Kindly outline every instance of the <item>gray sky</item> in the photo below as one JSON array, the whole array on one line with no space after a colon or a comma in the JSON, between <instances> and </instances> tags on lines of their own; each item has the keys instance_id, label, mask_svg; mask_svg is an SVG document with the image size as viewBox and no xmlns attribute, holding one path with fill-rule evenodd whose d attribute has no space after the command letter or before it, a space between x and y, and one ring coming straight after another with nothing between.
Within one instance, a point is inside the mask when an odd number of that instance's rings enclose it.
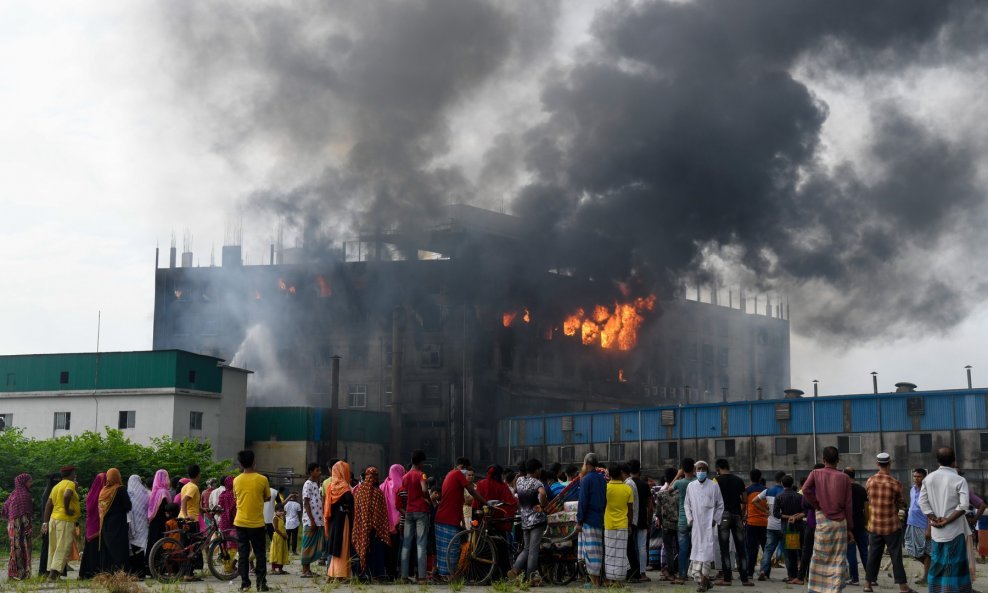
<instances>
[{"instance_id":1,"label":"gray sky","mask_svg":"<svg viewBox=\"0 0 988 593\"><path fill-rule=\"evenodd\" d=\"M279 218L289 217L289 242L325 207L343 204L358 217L388 193L396 195L379 208L402 210L402 188L417 187L411 200L465 200L482 206L561 215L543 207L549 194L575 217L607 218L607 199L637 201L625 188L648 183L674 194L692 186L629 166L642 156L607 137L628 137L612 120L631 113L632 128L654 126L653 136L680 135L644 154L699 154L682 128L651 122L652 117L691 122L722 145L745 136L733 129L739 119L760 122L757 137L774 135L773 124L793 121L811 128L793 144L767 145L770 160L781 154L794 163L784 171L786 195L778 198L780 218L738 219L740 212L774 207L746 196L735 213L728 200L703 205L728 214L705 218L681 237L673 234L680 221L655 218L654 245L683 245L670 267L716 273L727 283L752 284L763 275L765 290L790 294L793 331L793 385L809 391L811 379L820 379L822 394L869 391L871 370L878 371L883 390L902 379L933 389L963 386L965 364L974 365L975 383L988 369L980 342L988 321L980 233L985 213L986 49L957 23L976 19L941 14L943 29L926 30L903 16L887 30L858 30L840 22L793 36L822 39L818 45L799 46L771 27L772 13L729 15L692 10L656 10L651 2L495 4L485 26L456 37L479 17L469 9L440 11L450 24L417 51L470 46L473 50L418 74L429 83L402 82L416 58L387 53L409 47L369 33L378 28L396 39L422 40L436 15L427 14L442 3L407 3L404 15L394 5L333 4L336 13L293 11L278 3L213 3L175 9L175 3L93 1L0 3L0 254L0 354L91 350L95 349L97 310L103 310L101 350L147 349L151 344L154 248L191 231L197 263L206 266L230 226L243 220L247 257L255 264L265 257ZM746 83L741 67L720 70L724 53L745 53L762 68L754 77L783 72L794 82L739 96L729 109L689 113L694 98L680 90L699 86L706 97ZM764 182L747 170L746 145L718 166L741 162L726 178ZM409 159L409 172L365 183L373 170ZM760 113L778 94L793 91L800 96ZM409 144L387 130L410 121ZM733 20L726 38L702 37ZM609 152L622 156L617 166L598 165ZM324 207L323 193L350 193ZM792 104L810 111L778 119ZM604 231L635 234L636 229L615 224ZM579 143L597 150L589 157L573 147ZM681 37L664 28L679 18ZM963 15L965 3L945 3ZM326 235L343 232L326 222Z\"/></svg>"}]
</instances>

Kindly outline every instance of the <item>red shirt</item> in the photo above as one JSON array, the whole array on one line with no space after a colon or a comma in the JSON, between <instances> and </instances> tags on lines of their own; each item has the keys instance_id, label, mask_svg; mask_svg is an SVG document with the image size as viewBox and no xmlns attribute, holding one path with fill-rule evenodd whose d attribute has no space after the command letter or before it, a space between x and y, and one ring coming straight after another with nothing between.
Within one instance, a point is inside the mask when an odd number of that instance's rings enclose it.
<instances>
[{"instance_id":1,"label":"red shirt","mask_svg":"<svg viewBox=\"0 0 988 593\"><path fill-rule=\"evenodd\" d=\"M420 470L412 469L404 475L402 482L402 488L407 492L406 513L418 512L427 514L430 510L430 504L426 499L423 490L424 475Z\"/></svg>"},{"instance_id":2,"label":"red shirt","mask_svg":"<svg viewBox=\"0 0 988 593\"><path fill-rule=\"evenodd\" d=\"M848 530L854 529L852 507L851 482L848 476L836 468L827 467L812 471L803 485L803 493L804 497L814 509L821 510L831 521L842 521L846 519Z\"/></svg>"},{"instance_id":3,"label":"red shirt","mask_svg":"<svg viewBox=\"0 0 988 593\"><path fill-rule=\"evenodd\" d=\"M466 477L459 469L453 469L447 474L442 485L440 502L435 517L435 522L439 524L458 526L463 522L463 508L465 501L464 490L468 484Z\"/></svg>"}]
</instances>

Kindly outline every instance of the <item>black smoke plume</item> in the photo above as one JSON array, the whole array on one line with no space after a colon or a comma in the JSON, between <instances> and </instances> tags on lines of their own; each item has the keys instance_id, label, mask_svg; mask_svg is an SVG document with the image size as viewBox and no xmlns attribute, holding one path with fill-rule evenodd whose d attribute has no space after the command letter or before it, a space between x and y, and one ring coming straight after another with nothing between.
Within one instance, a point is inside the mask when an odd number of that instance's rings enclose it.
<instances>
[{"instance_id":1,"label":"black smoke plume","mask_svg":"<svg viewBox=\"0 0 988 593\"><path fill-rule=\"evenodd\" d=\"M403 2L165 3L161 9L182 85L209 117L218 149L244 164L262 147L277 165L269 182L248 198L249 204L304 228L311 242L338 240L347 229L417 225L436 217L445 203L470 202L487 187L512 186L512 208L533 230L526 269L573 266L589 277L639 281L668 292L686 278L748 285L748 289L792 294L797 330L828 341L894 336L913 330L943 332L961 322L976 303L985 278L955 272L958 248L977 254L985 211L984 174L978 168L982 151L968 136L944 134L895 101L868 105L871 133L859 162L828 154L823 135L831 109L806 78L877 84L923 70L965 64L984 69L986 8L975 2L814 2L767 1L617 2L603 6L593 20L590 41L568 57L553 55L559 16L578 4L444 0ZM474 182L451 152L454 112L536 69L540 99L537 116L504 122ZM507 275L523 269L502 262L491 266Z\"/></svg>"}]
</instances>

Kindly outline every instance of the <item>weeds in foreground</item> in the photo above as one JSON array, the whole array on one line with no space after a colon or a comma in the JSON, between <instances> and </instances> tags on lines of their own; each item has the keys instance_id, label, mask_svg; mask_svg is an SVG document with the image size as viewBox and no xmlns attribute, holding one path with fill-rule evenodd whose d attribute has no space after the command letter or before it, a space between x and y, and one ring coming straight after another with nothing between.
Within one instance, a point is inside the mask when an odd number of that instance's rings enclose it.
<instances>
[{"instance_id":1,"label":"weeds in foreground","mask_svg":"<svg viewBox=\"0 0 988 593\"><path fill-rule=\"evenodd\" d=\"M496 580L491 585L491 589L496 593L514 593L517 589L516 583L511 580Z\"/></svg>"},{"instance_id":2,"label":"weeds in foreground","mask_svg":"<svg viewBox=\"0 0 988 593\"><path fill-rule=\"evenodd\" d=\"M118 571L113 573L102 573L95 576L91 582L92 588L105 591L107 593L147 593L147 591L134 577L123 571Z\"/></svg>"},{"instance_id":3,"label":"weeds in foreground","mask_svg":"<svg viewBox=\"0 0 988 593\"><path fill-rule=\"evenodd\" d=\"M458 578L450 581L449 583L449 587L452 591L456 592L460 592L465 588L465 584L463 579Z\"/></svg>"}]
</instances>

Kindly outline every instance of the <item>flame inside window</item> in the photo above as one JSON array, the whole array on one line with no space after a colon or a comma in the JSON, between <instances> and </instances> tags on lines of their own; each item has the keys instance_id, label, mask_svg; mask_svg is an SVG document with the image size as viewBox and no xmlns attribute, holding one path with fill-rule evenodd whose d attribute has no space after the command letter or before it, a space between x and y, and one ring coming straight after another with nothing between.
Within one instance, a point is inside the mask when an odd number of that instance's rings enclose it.
<instances>
[{"instance_id":1,"label":"flame inside window","mask_svg":"<svg viewBox=\"0 0 988 593\"><path fill-rule=\"evenodd\" d=\"M644 314L655 309L656 298L654 294L647 297L640 297L625 303L615 302L613 308L598 305L594 307L591 315L587 315L584 309L580 309L565 319L563 324L564 332L567 336L575 336L579 330L582 343L586 345L599 344L603 349L631 350L637 343L638 331L645 319Z\"/></svg>"}]
</instances>

